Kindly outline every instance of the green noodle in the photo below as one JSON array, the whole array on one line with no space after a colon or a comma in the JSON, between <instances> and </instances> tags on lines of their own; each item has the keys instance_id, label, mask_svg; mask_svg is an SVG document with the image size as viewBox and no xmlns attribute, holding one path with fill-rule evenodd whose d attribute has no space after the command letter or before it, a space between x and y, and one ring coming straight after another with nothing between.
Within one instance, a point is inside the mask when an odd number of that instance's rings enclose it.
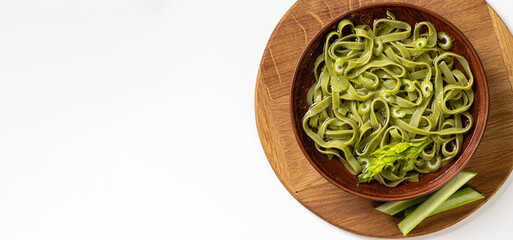
<instances>
[{"instance_id":1,"label":"green noodle","mask_svg":"<svg viewBox=\"0 0 513 240\"><path fill-rule=\"evenodd\" d=\"M405 142L417 143L426 140L431 140L415 161L412 169L407 169L401 161L397 161L393 167L385 169L373 178L391 188L405 181L418 181L418 174L433 172L446 165L456 158L462 148L463 136L473 126L473 117L468 111L474 100L472 88L474 80L468 62L461 56L443 49L439 45L447 46L448 36L444 33L438 33L431 22L418 22L413 29L408 23L396 20L392 13L387 13L389 18L375 20L372 28L367 25L354 25L348 18L340 21L336 30L329 33L326 38L324 52L315 60L314 73L317 82L307 92L307 102L310 107L304 116L302 124L305 132L315 143L317 150L331 158L338 157L350 173L358 176L373 160L372 153L385 146ZM454 68L458 63L463 71Z\"/></svg>"}]
</instances>

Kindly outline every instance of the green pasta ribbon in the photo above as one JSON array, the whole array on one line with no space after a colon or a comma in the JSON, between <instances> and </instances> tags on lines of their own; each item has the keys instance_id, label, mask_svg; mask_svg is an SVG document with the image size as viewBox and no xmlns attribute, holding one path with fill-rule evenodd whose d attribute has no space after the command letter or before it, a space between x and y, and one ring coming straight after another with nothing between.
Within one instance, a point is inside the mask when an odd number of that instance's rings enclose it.
<instances>
[{"instance_id":1,"label":"green pasta ribbon","mask_svg":"<svg viewBox=\"0 0 513 240\"><path fill-rule=\"evenodd\" d=\"M461 151L464 134L470 130L474 122L472 116L468 111L475 100L472 88L474 80L469 64L462 56L441 48L440 36L444 37L443 44L447 43L451 38L444 33L439 35L431 22L419 22L413 27L407 23L396 19L392 13L387 12L388 17L374 21L373 27L366 25L355 25L349 18L338 22L337 29L327 34L324 45L324 52L316 58L313 71L316 81L309 89L306 101L309 107L302 121L303 130L315 143L316 149L330 158L338 158L350 173L356 176L369 176L368 170L376 157L373 153L386 146L394 146L398 144L414 144L430 141L429 146L418 151L418 158L406 161L394 161L393 167L386 165L370 177L365 177L363 183L373 179L391 188L405 181L418 181L418 173L433 172L446 165L458 156Z\"/></svg>"}]
</instances>

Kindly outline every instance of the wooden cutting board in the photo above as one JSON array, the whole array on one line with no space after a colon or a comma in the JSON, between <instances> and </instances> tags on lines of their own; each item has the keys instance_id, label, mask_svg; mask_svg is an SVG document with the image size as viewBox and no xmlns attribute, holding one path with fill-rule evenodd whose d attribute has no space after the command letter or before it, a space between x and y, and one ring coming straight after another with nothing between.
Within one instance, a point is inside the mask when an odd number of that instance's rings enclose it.
<instances>
[{"instance_id":1,"label":"wooden cutting board","mask_svg":"<svg viewBox=\"0 0 513 240\"><path fill-rule=\"evenodd\" d=\"M304 48L315 33L336 16L354 8L382 1L354 0L300 0L291 7L278 24L270 38L262 58L257 80L255 94L255 106L257 127L262 145L271 166L286 189L301 203L312 212L328 222L342 229L361 235L386 238L398 238L403 237L396 224L402 220L402 216L392 217L373 210L380 203L349 194L331 184L315 171L301 151L293 133L289 107L289 93L295 66ZM466 168L479 174L467 184L485 195L485 199L428 218L415 228L407 237L422 235L438 231L453 225L469 215L485 203L501 186L509 175L513 167L511 152L513 148L513 92L511 86L513 80L513 37L504 24L491 7L484 0L440 0L406 1L398 1L417 5L433 11L455 24L469 39L477 51L486 71L490 94L490 108L488 124L480 146Z\"/></svg>"}]
</instances>

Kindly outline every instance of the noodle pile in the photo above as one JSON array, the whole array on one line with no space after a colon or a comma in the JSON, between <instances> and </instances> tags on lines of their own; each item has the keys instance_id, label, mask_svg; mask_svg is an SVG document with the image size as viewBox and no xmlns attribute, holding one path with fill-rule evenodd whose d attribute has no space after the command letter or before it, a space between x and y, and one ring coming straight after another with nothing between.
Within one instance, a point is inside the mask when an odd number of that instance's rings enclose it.
<instances>
[{"instance_id":1,"label":"noodle pile","mask_svg":"<svg viewBox=\"0 0 513 240\"><path fill-rule=\"evenodd\" d=\"M352 175L358 175L376 160L372 153L384 147L406 142L414 144L429 141L411 165L399 159L372 178L387 186L393 187L404 181L418 181L418 174L433 172L455 159L461 150L463 141L463 135L473 126L473 118L468 111L474 100L472 88L473 76L468 63L462 56L445 50L451 47L452 41L445 33L438 33L431 22L418 22L413 29L408 23L396 20L392 13L387 13L389 17L376 20L372 28L368 25L355 26L348 18L340 21L336 30L329 33L326 38L324 53L316 59L314 70L316 82L308 91L307 102L310 107L302 121L304 131L315 143L316 149L331 158L337 156ZM454 68L458 63L464 72Z\"/></svg>"}]
</instances>

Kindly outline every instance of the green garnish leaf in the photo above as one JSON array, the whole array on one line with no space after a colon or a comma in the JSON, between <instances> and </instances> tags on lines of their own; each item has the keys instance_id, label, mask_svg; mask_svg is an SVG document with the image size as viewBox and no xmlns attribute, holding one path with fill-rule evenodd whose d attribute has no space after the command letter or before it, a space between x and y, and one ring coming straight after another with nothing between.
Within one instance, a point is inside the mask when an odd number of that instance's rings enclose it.
<instances>
[{"instance_id":1,"label":"green garnish leaf","mask_svg":"<svg viewBox=\"0 0 513 240\"><path fill-rule=\"evenodd\" d=\"M403 160L406 162L407 169L404 169L408 171L413 168L414 162L421 153L423 149L427 146L432 142L432 138L428 138L422 142L412 143L408 142L404 142L393 145L386 145L372 153L373 157L369 164L362 172L358 177L359 179L358 183L370 182L376 174L378 174L385 169L394 170L394 164L396 161Z\"/></svg>"}]
</instances>

